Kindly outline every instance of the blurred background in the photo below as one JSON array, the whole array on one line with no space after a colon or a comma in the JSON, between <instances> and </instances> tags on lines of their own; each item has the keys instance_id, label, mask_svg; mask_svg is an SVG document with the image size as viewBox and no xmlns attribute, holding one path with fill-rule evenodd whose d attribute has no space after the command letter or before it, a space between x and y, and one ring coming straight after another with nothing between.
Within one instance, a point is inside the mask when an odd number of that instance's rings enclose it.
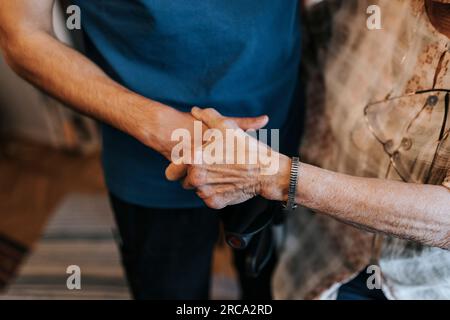
<instances>
[{"instance_id":1,"label":"blurred background","mask_svg":"<svg viewBox=\"0 0 450 320\"><path fill-rule=\"evenodd\" d=\"M116 244L116 232L103 180L100 161L100 136L95 122L70 110L14 75L0 56L0 299L130 299ZM238 297L238 289L228 246L217 244L213 264L212 299L234 299ZM81 34L66 30L64 5L57 4L54 10L54 26L59 39L81 51ZM81 290L68 290L66 284L68 276L66 269L71 265L78 265L81 269Z\"/></svg>"}]
</instances>

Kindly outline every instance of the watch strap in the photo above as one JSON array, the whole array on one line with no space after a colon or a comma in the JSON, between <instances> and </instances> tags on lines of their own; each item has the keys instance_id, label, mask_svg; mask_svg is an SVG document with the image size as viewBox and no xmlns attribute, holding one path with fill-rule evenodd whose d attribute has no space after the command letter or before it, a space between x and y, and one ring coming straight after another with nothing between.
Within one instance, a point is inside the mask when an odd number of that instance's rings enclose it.
<instances>
[{"instance_id":1,"label":"watch strap","mask_svg":"<svg viewBox=\"0 0 450 320\"><path fill-rule=\"evenodd\" d=\"M288 211L292 211L296 209L298 205L295 201L298 181L298 177L300 164L300 160L299 157L293 157L291 161L290 177L289 182L288 197L287 201L284 205L284 209Z\"/></svg>"}]
</instances>

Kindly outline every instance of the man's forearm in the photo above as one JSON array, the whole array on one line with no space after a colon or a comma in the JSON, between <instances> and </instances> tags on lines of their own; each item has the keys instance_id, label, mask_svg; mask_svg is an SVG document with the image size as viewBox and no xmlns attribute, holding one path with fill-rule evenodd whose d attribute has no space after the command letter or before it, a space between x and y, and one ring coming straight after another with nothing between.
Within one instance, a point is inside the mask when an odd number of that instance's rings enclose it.
<instances>
[{"instance_id":1,"label":"man's forearm","mask_svg":"<svg viewBox=\"0 0 450 320\"><path fill-rule=\"evenodd\" d=\"M9 35L2 42L6 60L17 73L29 81L75 109L85 114L107 123L131 135L155 149L161 148L158 144L158 129L161 125L161 112L176 112L168 107L134 93L110 79L101 69L81 54L61 43L50 34L40 31L24 34L18 33Z\"/></svg>"},{"instance_id":2,"label":"man's forearm","mask_svg":"<svg viewBox=\"0 0 450 320\"><path fill-rule=\"evenodd\" d=\"M194 132L194 119L190 113L181 112L161 103L148 99L129 90L111 79L97 66L81 54L61 43L48 32L28 30L0 37L7 61L14 70L24 78L76 110L108 124L132 136L141 142L170 159L172 148L178 143L170 138L176 129L185 129ZM257 129L265 126L268 120L265 116L250 118L230 118L237 122L242 129Z\"/></svg>"},{"instance_id":3,"label":"man's forearm","mask_svg":"<svg viewBox=\"0 0 450 320\"><path fill-rule=\"evenodd\" d=\"M315 211L326 214L344 222L372 231L380 232L438 247L450 249L450 191L444 187L439 186L411 184L380 179L362 178L336 173L305 164L302 164L300 168L296 198L298 203ZM286 172L279 177L284 181L277 188L284 191L276 197L280 200L286 200L287 196ZM285 171L287 166L280 168Z\"/></svg>"}]
</instances>

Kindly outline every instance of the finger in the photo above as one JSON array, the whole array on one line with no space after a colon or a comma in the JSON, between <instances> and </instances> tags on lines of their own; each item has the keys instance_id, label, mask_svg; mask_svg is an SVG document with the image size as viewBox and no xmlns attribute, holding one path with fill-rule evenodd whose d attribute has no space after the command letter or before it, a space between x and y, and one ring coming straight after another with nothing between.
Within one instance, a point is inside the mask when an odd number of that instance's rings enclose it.
<instances>
[{"instance_id":1,"label":"finger","mask_svg":"<svg viewBox=\"0 0 450 320\"><path fill-rule=\"evenodd\" d=\"M222 209L230 205L244 202L248 200L241 196L237 197L236 196L234 192L229 192L231 193L225 193L218 195L217 194L212 196L202 198L202 199L207 206L214 209Z\"/></svg>"},{"instance_id":2,"label":"finger","mask_svg":"<svg viewBox=\"0 0 450 320\"><path fill-rule=\"evenodd\" d=\"M268 116L264 115L257 117L225 117L221 115L218 111L212 108L202 109L194 107L191 112L196 119L201 121L211 128L215 128L220 126L220 121L229 120L228 124L230 127L234 127L233 122L240 128L243 130L247 130L251 129L256 130L260 129L266 126L269 120Z\"/></svg>"},{"instance_id":3,"label":"finger","mask_svg":"<svg viewBox=\"0 0 450 320\"><path fill-rule=\"evenodd\" d=\"M213 200L211 199L217 200L222 203L229 205L234 202L239 203L243 201L237 199L243 198L241 196L236 194L236 188L231 185L205 185L198 188L196 192L199 197L204 200L207 199Z\"/></svg>"},{"instance_id":4,"label":"finger","mask_svg":"<svg viewBox=\"0 0 450 320\"><path fill-rule=\"evenodd\" d=\"M243 130L249 130L251 129L256 130L264 128L268 123L269 121L269 117L265 115L257 117L237 118L239 117L231 117L230 119L236 122L239 127Z\"/></svg>"},{"instance_id":5,"label":"finger","mask_svg":"<svg viewBox=\"0 0 450 320\"><path fill-rule=\"evenodd\" d=\"M212 108L202 109L201 109L197 107L193 107L191 111L191 113L196 119L201 121L205 124L210 128L215 128L219 126L219 122L223 120L226 117L224 117L216 110Z\"/></svg>"},{"instance_id":6,"label":"finger","mask_svg":"<svg viewBox=\"0 0 450 320\"><path fill-rule=\"evenodd\" d=\"M204 198L203 200L206 205L207 206L212 209L219 210L224 208L228 205L226 203L215 197Z\"/></svg>"},{"instance_id":7,"label":"finger","mask_svg":"<svg viewBox=\"0 0 450 320\"><path fill-rule=\"evenodd\" d=\"M172 163L166 168L165 173L166 178L170 181L177 181L186 176L187 172L188 166L184 164L177 165L173 163Z\"/></svg>"}]
</instances>

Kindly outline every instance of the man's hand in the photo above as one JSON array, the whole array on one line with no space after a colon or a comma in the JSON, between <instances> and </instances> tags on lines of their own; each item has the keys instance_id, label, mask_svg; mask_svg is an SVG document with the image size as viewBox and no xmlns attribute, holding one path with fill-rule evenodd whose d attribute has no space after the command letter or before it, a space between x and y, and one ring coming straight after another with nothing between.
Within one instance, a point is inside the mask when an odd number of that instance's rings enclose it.
<instances>
[{"instance_id":1,"label":"man's hand","mask_svg":"<svg viewBox=\"0 0 450 320\"><path fill-rule=\"evenodd\" d=\"M157 118L160 124L155 132L150 132L145 128L141 131L145 132L139 140L145 144L151 146L163 155L168 159L171 160L171 155L172 149L177 143L171 140L171 136L174 131L178 129L188 129L191 133L191 137L194 137L194 122L196 119L189 113L181 112L167 106L165 109L158 113ZM268 116L258 116L260 117L236 118L231 117L226 119L234 122L237 126L243 130L247 130L252 129L257 130L262 128L268 123ZM182 177L186 170L186 168L182 166L178 166L178 171ZM204 126L205 131L208 126ZM145 126L145 122L141 123Z\"/></svg>"},{"instance_id":2,"label":"man's hand","mask_svg":"<svg viewBox=\"0 0 450 320\"><path fill-rule=\"evenodd\" d=\"M224 148L223 160L221 163L205 164L204 158L199 161L198 157L203 157L204 146L202 150L196 150L197 164L187 166L187 175L183 182L183 187L187 189L196 189L197 194L210 208L220 209L226 206L243 202L259 194L268 198L271 196L265 192L269 189L269 177L272 173L270 165L281 158L285 161L287 157L282 156L243 131L236 122L219 114L216 110L193 108L192 114L196 119L202 121L208 128L220 130L222 136L235 141L237 146L243 146L242 150L238 148L231 150ZM182 178L184 173L179 166L172 164L166 169L166 177L172 181ZM239 157L246 162L239 164ZM254 159L257 161L250 164L250 159ZM228 144L223 140L223 146ZM273 174L279 173L277 169ZM270 190L276 186L272 185Z\"/></svg>"}]
</instances>

